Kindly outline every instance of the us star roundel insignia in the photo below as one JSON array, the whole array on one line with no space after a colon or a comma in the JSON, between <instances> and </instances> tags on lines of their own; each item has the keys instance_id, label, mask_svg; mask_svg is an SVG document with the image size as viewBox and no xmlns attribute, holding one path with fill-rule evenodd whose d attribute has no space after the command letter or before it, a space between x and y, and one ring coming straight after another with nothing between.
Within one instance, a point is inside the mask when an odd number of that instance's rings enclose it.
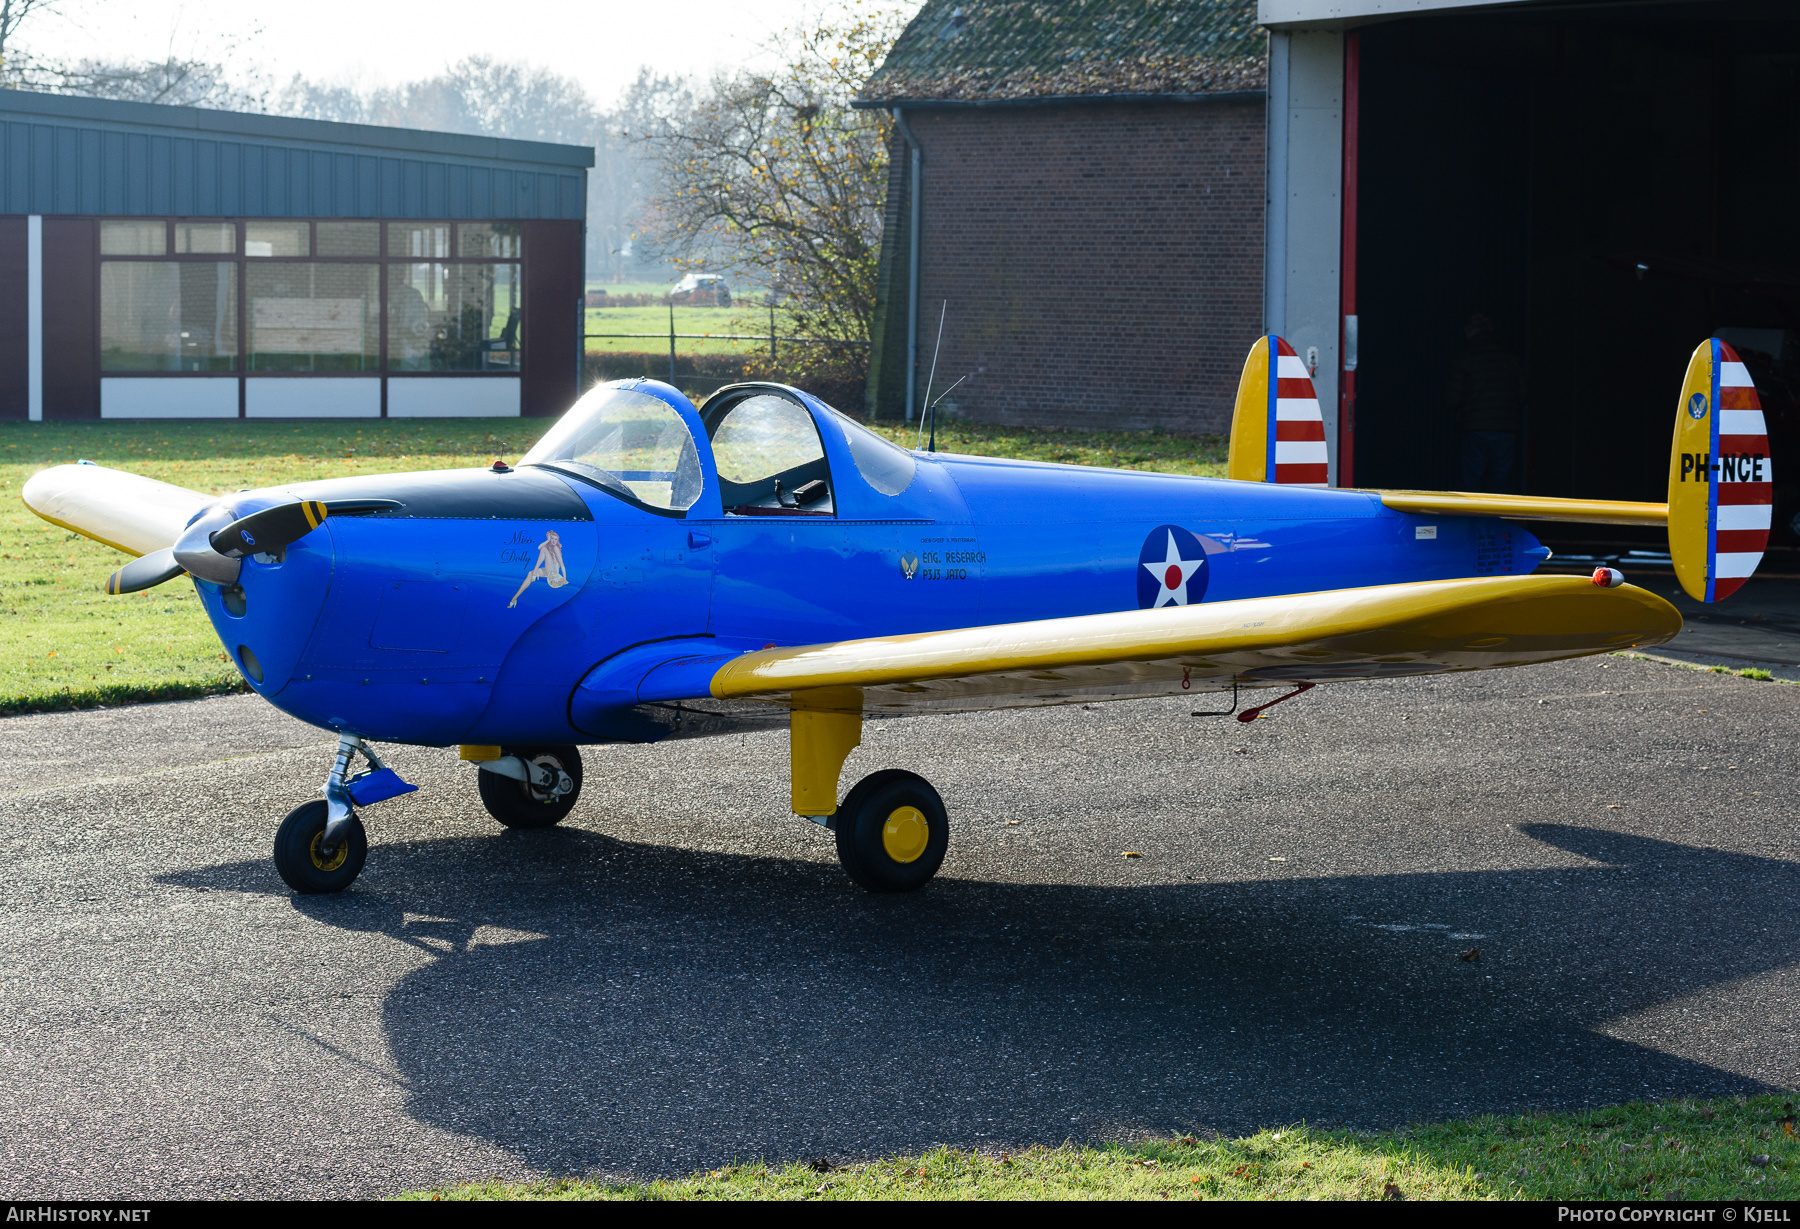
<instances>
[{"instance_id":1,"label":"us star roundel insignia","mask_svg":"<svg viewBox=\"0 0 1800 1229\"><path fill-rule=\"evenodd\" d=\"M1154 609L1169 605L1183 606L1202 601L1208 584L1209 572L1205 551L1197 538L1185 529L1171 525L1163 525L1150 532L1141 549L1137 577L1138 606L1142 609Z\"/></svg>"}]
</instances>

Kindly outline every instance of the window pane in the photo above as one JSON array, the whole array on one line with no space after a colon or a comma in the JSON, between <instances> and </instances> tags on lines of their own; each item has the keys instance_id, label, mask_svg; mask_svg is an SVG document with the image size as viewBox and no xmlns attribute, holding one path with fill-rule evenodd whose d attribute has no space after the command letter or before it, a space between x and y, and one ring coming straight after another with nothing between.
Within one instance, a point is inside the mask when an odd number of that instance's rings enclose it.
<instances>
[{"instance_id":1,"label":"window pane","mask_svg":"<svg viewBox=\"0 0 1800 1229\"><path fill-rule=\"evenodd\" d=\"M228 222L176 222L174 226L175 253L233 254L236 250L236 225Z\"/></svg>"},{"instance_id":2,"label":"window pane","mask_svg":"<svg viewBox=\"0 0 1800 1229\"><path fill-rule=\"evenodd\" d=\"M541 463L568 465L599 479L607 486L655 507L685 511L697 500L705 483L695 443L682 417L664 401L647 394L603 385L584 396L520 461L521 465Z\"/></svg>"},{"instance_id":3,"label":"window pane","mask_svg":"<svg viewBox=\"0 0 1800 1229\"><path fill-rule=\"evenodd\" d=\"M379 267L371 264L307 263L252 266L246 269L246 291L249 301L249 369L253 371L364 371L378 368L379 320L377 314Z\"/></svg>"},{"instance_id":4,"label":"window pane","mask_svg":"<svg viewBox=\"0 0 1800 1229\"><path fill-rule=\"evenodd\" d=\"M458 252L464 257L519 258L521 254L521 237L519 223L491 222L465 222L458 225Z\"/></svg>"},{"instance_id":5,"label":"window pane","mask_svg":"<svg viewBox=\"0 0 1800 1229\"><path fill-rule=\"evenodd\" d=\"M860 474L868 484L885 495L898 495L910 485L916 468L912 454L837 411L828 407L844 433L854 463Z\"/></svg>"},{"instance_id":6,"label":"window pane","mask_svg":"<svg viewBox=\"0 0 1800 1229\"><path fill-rule=\"evenodd\" d=\"M507 264L465 264L415 263L388 266L388 369L398 371L519 371L520 364L521 298L518 266Z\"/></svg>"},{"instance_id":7,"label":"window pane","mask_svg":"<svg viewBox=\"0 0 1800 1229\"><path fill-rule=\"evenodd\" d=\"M394 257L429 258L446 258L450 256L450 224L446 222L389 222L388 227L388 255Z\"/></svg>"},{"instance_id":8,"label":"window pane","mask_svg":"<svg viewBox=\"0 0 1800 1229\"><path fill-rule=\"evenodd\" d=\"M380 256L380 224L376 222L320 222L316 224L317 256Z\"/></svg>"},{"instance_id":9,"label":"window pane","mask_svg":"<svg viewBox=\"0 0 1800 1229\"><path fill-rule=\"evenodd\" d=\"M124 221L102 221L100 225L101 255L164 255L167 251L166 226L162 220L128 220Z\"/></svg>"},{"instance_id":10,"label":"window pane","mask_svg":"<svg viewBox=\"0 0 1800 1229\"><path fill-rule=\"evenodd\" d=\"M101 366L103 371L176 371L199 372L236 370L237 360L236 264L227 262L103 262L101 266Z\"/></svg>"},{"instance_id":11,"label":"window pane","mask_svg":"<svg viewBox=\"0 0 1800 1229\"><path fill-rule=\"evenodd\" d=\"M282 222L252 221L245 224L245 255L251 257L292 257L309 255L309 227L307 222Z\"/></svg>"},{"instance_id":12,"label":"window pane","mask_svg":"<svg viewBox=\"0 0 1800 1229\"><path fill-rule=\"evenodd\" d=\"M823 459L823 449L811 415L802 407L777 396L753 396L733 406L722 422L713 427L712 446L720 478L739 485L755 483Z\"/></svg>"}]
</instances>

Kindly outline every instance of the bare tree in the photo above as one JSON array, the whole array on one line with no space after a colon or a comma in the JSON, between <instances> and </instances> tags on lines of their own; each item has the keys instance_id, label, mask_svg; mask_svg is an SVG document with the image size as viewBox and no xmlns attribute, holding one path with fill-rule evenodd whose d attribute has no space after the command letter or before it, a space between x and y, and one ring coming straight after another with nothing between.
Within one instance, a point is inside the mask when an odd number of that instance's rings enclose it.
<instances>
[{"instance_id":1,"label":"bare tree","mask_svg":"<svg viewBox=\"0 0 1800 1229\"><path fill-rule=\"evenodd\" d=\"M35 14L43 14L53 10L61 0L0 0L0 72L5 70L7 59L15 50L15 36L20 27Z\"/></svg>"},{"instance_id":2,"label":"bare tree","mask_svg":"<svg viewBox=\"0 0 1800 1229\"><path fill-rule=\"evenodd\" d=\"M20 60L29 58L20 56L17 36L21 27L34 16L44 15L55 10L62 0L0 0L0 85L15 88L20 84Z\"/></svg>"},{"instance_id":3,"label":"bare tree","mask_svg":"<svg viewBox=\"0 0 1800 1229\"><path fill-rule=\"evenodd\" d=\"M804 336L867 340L872 330L890 119L882 111L852 111L848 102L882 60L905 21L901 8L848 4L783 37L780 69L718 76L687 118L650 138L658 153L663 187L656 197L653 227L661 243L679 251L690 266L711 266L745 273L771 287L787 329ZM783 359L783 370L792 373L828 359L809 350Z\"/></svg>"},{"instance_id":4,"label":"bare tree","mask_svg":"<svg viewBox=\"0 0 1800 1229\"><path fill-rule=\"evenodd\" d=\"M89 57L67 60L37 55L20 44L19 31L28 19L62 9L65 0L0 0L0 86L34 91L156 103L240 109L260 109L267 89L256 72L228 74L228 65L246 37L261 33L253 25L247 35L223 34L213 46L217 59L177 53L173 33L163 58L106 60ZM75 14L78 23L90 17L77 7Z\"/></svg>"},{"instance_id":5,"label":"bare tree","mask_svg":"<svg viewBox=\"0 0 1800 1229\"><path fill-rule=\"evenodd\" d=\"M248 83L230 77L225 63L172 56L160 61L111 61L84 59L71 62L47 61L23 52L13 59L14 69L6 84L35 91L171 105L202 106L215 109L260 110L265 94L253 77Z\"/></svg>"}]
</instances>

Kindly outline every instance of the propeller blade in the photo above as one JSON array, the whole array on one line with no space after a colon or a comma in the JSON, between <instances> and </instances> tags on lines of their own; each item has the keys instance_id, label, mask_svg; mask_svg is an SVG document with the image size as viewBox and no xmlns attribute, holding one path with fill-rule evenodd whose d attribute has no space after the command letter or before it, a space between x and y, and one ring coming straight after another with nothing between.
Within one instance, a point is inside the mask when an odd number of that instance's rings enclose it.
<instances>
[{"instance_id":1,"label":"propeller blade","mask_svg":"<svg viewBox=\"0 0 1800 1229\"><path fill-rule=\"evenodd\" d=\"M175 560L173 548L165 548L142 556L113 573L102 585L104 592L113 595L136 592L154 587L183 574L185 569Z\"/></svg>"},{"instance_id":2,"label":"propeller blade","mask_svg":"<svg viewBox=\"0 0 1800 1229\"><path fill-rule=\"evenodd\" d=\"M323 502L309 500L277 505L238 519L211 535L211 545L215 551L230 558L239 558L258 553L278 553L314 529L326 519L329 511Z\"/></svg>"}]
</instances>

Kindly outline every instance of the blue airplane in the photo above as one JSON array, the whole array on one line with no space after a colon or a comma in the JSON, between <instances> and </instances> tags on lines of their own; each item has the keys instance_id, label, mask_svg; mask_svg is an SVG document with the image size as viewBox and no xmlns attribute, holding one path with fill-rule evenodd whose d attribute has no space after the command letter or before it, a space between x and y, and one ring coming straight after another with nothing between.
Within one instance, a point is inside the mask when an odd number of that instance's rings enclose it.
<instances>
[{"instance_id":1,"label":"blue airplane","mask_svg":"<svg viewBox=\"0 0 1800 1229\"><path fill-rule=\"evenodd\" d=\"M513 467L349 477L212 496L85 463L40 471L22 492L36 514L138 556L105 582L117 594L190 575L221 642L257 695L340 738L322 794L281 821L274 846L276 869L298 893L339 892L357 877L368 851L360 810L414 789L383 764L371 743L459 746L493 818L512 828L554 825L581 795L584 745L658 742L785 726L790 730L792 811L834 831L844 870L869 891L917 890L939 870L950 837L947 809L931 783L909 772L877 770L839 797L839 775L866 719L1219 692L1284 687L1284 700L1322 682L1513 666L1664 642L1682 627L1675 608L1606 568L1589 577L1530 574L1549 557L1521 520L1668 524L1675 567L1689 591L1713 601L1750 574L1766 542L1772 478L1756 391L1727 345L1711 340L1695 351L1678 411L1668 505L1457 493L1327 490L1324 426L1307 369L1279 337L1254 346L1239 388L1227 480L908 451L794 387L755 382L725 387L697 407L668 384L636 379L596 386Z\"/></svg>"}]
</instances>

